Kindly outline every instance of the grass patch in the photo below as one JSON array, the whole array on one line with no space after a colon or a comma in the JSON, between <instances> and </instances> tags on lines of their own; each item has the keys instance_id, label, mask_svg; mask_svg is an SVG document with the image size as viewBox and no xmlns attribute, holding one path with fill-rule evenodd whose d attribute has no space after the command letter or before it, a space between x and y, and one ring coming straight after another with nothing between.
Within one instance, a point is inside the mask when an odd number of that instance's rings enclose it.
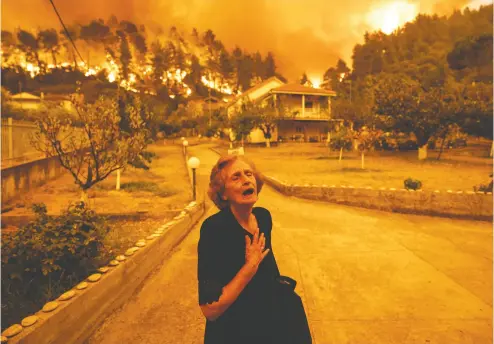
<instances>
[{"instance_id":1,"label":"grass patch","mask_svg":"<svg viewBox=\"0 0 494 344\"><path fill-rule=\"evenodd\" d=\"M492 172L492 159L488 159L483 155L487 154L491 146L486 144L471 149L479 151L469 156L458 155L458 151L454 149L443 152L441 159L437 160L438 151L429 150L429 158L425 160L418 160L417 151L400 152L374 151L365 154L365 169L361 169L361 155L357 152L343 152L342 161L339 161L339 151L328 152L328 148L315 144L288 144L269 148L247 147L245 151L247 156L254 162L261 173L280 179L292 184L302 184L306 183L319 184L352 185L356 187L372 187L403 188L404 181L409 178L421 180L423 190L473 190L474 186L491 182L489 176Z\"/></svg>"},{"instance_id":2,"label":"grass patch","mask_svg":"<svg viewBox=\"0 0 494 344\"><path fill-rule=\"evenodd\" d=\"M162 186L154 182L142 181L136 182L130 182L121 184L121 189L127 192L150 192L159 197L168 197L177 193L173 190Z\"/></svg>"},{"instance_id":3,"label":"grass patch","mask_svg":"<svg viewBox=\"0 0 494 344\"><path fill-rule=\"evenodd\" d=\"M339 156L318 156L316 157L310 159L317 160L339 160ZM342 156L341 160L354 160L358 159L356 157L348 156Z\"/></svg>"},{"instance_id":4,"label":"grass patch","mask_svg":"<svg viewBox=\"0 0 494 344\"><path fill-rule=\"evenodd\" d=\"M347 173L345 172L354 173L380 173L385 172L384 170L380 169L364 169L353 167L345 167L341 169L336 171L332 171L337 173L340 172Z\"/></svg>"}]
</instances>

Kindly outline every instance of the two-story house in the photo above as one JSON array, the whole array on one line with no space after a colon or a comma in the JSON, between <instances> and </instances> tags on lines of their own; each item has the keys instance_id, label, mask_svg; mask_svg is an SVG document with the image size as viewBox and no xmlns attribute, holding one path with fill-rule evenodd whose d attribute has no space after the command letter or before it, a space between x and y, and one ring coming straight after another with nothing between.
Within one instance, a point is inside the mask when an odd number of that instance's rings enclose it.
<instances>
[{"instance_id":1,"label":"two-story house","mask_svg":"<svg viewBox=\"0 0 494 344\"><path fill-rule=\"evenodd\" d=\"M271 141L281 141L318 142L326 139L331 118L331 98L337 94L333 91L316 88L308 87L298 84L286 84L277 78L272 77L248 90L231 102L228 106L228 115L231 116L236 112L241 111L242 105L247 102L260 103L271 98L282 112L281 116L282 120L272 134ZM252 143L260 143L265 141L263 133L260 129L254 129L249 136L248 141Z\"/></svg>"}]
</instances>

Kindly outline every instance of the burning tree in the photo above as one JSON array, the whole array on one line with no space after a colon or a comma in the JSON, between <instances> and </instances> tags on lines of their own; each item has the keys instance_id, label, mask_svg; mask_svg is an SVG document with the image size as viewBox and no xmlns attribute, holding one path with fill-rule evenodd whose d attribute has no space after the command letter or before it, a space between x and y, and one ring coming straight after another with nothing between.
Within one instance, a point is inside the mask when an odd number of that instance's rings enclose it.
<instances>
[{"instance_id":1,"label":"burning tree","mask_svg":"<svg viewBox=\"0 0 494 344\"><path fill-rule=\"evenodd\" d=\"M48 115L37 121L38 128L33 140L33 145L49 157L57 156L62 167L69 171L82 192L82 200L88 202L87 190L97 183L105 179L112 173L142 158L144 150L148 143L150 132L146 127L147 113L143 113L139 99L128 105L128 130L122 131L120 127L122 119L119 113L118 105L116 101L101 97L93 104L86 104L74 101L78 119L82 124L82 128L74 127L71 119L61 120L53 116Z\"/></svg>"}]
</instances>

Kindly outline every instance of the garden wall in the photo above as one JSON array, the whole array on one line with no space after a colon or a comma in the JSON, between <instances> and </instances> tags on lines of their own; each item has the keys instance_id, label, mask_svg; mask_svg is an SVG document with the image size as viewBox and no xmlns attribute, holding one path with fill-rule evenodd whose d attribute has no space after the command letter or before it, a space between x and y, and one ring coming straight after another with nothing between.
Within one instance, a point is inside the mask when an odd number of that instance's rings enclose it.
<instances>
[{"instance_id":1,"label":"garden wall","mask_svg":"<svg viewBox=\"0 0 494 344\"><path fill-rule=\"evenodd\" d=\"M111 313L126 302L142 283L145 279L170 253L175 246L180 243L205 212L205 203L191 202L182 212L171 221L158 228L154 234L137 242L136 246L127 250L124 257L120 256L115 258L118 263L99 269L99 273L91 275L85 282L88 286L80 290L81 283L70 291L76 295L68 300L62 301L64 294L56 300L57 308L50 311L41 310L34 315L38 319L35 323L29 326L30 317L25 318L22 325L13 325L1 334L9 337L8 343L64 344L69 343L73 344L84 343L89 337ZM51 301L42 308L53 306ZM20 333L13 335L18 329ZM91 282L93 278L99 280Z\"/></svg>"},{"instance_id":2,"label":"garden wall","mask_svg":"<svg viewBox=\"0 0 494 344\"><path fill-rule=\"evenodd\" d=\"M386 188L374 189L370 187L364 188L356 188L351 186L303 185L290 185L270 176L265 176L266 183L285 195L335 203L394 212L417 214L492 221L493 215L493 202L492 193L465 191L454 192L450 190L446 191L429 191Z\"/></svg>"},{"instance_id":3,"label":"garden wall","mask_svg":"<svg viewBox=\"0 0 494 344\"><path fill-rule=\"evenodd\" d=\"M28 192L34 188L43 184L47 181L58 177L67 171L60 165L60 163L57 156L33 161L19 165L5 168L1 170L1 189L2 193L1 198L2 204L5 204L22 194Z\"/></svg>"}]
</instances>

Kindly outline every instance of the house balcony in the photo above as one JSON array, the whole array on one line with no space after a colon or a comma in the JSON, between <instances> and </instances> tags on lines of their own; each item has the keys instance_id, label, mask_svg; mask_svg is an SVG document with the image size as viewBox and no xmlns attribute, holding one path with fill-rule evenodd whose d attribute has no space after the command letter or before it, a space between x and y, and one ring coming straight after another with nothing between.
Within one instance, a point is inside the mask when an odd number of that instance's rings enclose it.
<instances>
[{"instance_id":1,"label":"house balcony","mask_svg":"<svg viewBox=\"0 0 494 344\"><path fill-rule=\"evenodd\" d=\"M295 120L308 121L306 120L315 121L327 121L331 119L330 111L326 109L317 109L305 108L303 112L301 108L285 108L285 115L284 119L289 120Z\"/></svg>"}]
</instances>

